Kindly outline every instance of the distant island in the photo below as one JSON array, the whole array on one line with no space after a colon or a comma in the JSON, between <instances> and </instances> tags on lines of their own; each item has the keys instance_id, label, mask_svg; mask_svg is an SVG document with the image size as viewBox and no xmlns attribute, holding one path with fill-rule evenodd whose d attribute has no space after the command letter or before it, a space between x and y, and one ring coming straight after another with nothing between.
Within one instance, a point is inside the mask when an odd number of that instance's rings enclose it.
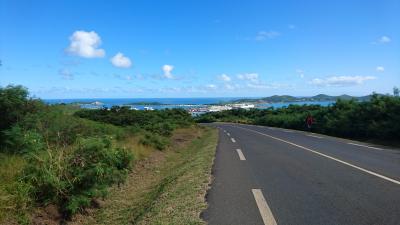
<instances>
[{"instance_id":1,"label":"distant island","mask_svg":"<svg viewBox=\"0 0 400 225\"><path fill-rule=\"evenodd\" d=\"M246 99L246 98L234 100L229 103L257 103L255 104L262 103L268 103L289 102L312 102L331 101L335 101L339 99L345 100L349 100L353 99L359 101L366 101L370 100L372 95L369 95L358 97L348 95L332 96L327 95L323 94L319 94L319 95L308 97L296 97L288 95L275 95L268 97L258 98Z\"/></svg>"}]
</instances>

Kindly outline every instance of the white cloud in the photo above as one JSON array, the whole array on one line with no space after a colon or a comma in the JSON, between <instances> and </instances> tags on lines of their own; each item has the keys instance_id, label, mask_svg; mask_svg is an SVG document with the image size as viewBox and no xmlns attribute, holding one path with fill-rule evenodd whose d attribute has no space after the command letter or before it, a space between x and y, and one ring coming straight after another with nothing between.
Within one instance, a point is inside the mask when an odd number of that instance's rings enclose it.
<instances>
[{"instance_id":1,"label":"white cloud","mask_svg":"<svg viewBox=\"0 0 400 225\"><path fill-rule=\"evenodd\" d=\"M238 73L237 78L241 80L245 80L255 83L259 83L259 77L258 73L247 73L243 74L239 74Z\"/></svg>"},{"instance_id":2,"label":"white cloud","mask_svg":"<svg viewBox=\"0 0 400 225\"><path fill-rule=\"evenodd\" d=\"M383 36L379 38L379 42L383 44L385 44L391 42L391 39L390 38L386 36Z\"/></svg>"},{"instance_id":3,"label":"white cloud","mask_svg":"<svg viewBox=\"0 0 400 225\"><path fill-rule=\"evenodd\" d=\"M272 39L277 37L281 34L279 32L275 31L259 31L255 38L256 41L263 41L267 39Z\"/></svg>"},{"instance_id":4,"label":"white cloud","mask_svg":"<svg viewBox=\"0 0 400 225\"><path fill-rule=\"evenodd\" d=\"M287 28L291 29L295 29L297 27L295 25L291 24L287 26L289 27Z\"/></svg>"},{"instance_id":5,"label":"white cloud","mask_svg":"<svg viewBox=\"0 0 400 225\"><path fill-rule=\"evenodd\" d=\"M82 57L87 58L104 57L106 52L102 49L98 48L101 43L101 39L97 33L93 31L89 32L83 31L75 31L70 37L70 45L66 50L68 53Z\"/></svg>"},{"instance_id":6,"label":"white cloud","mask_svg":"<svg viewBox=\"0 0 400 225\"><path fill-rule=\"evenodd\" d=\"M318 86L347 86L360 85L364 83L364 81L377 79L373 76L333 76L326 78L322 79L320 78L316 78L310 81L311 84Z\"/></svg>"},{"instance_id":7,"label":"white cloud","mask_svg":"<svg viewBox=\"0 0 400 225\"><path fill-rule=\"evenodd\" d=\"M124 53L118 52L115 56L111 58L111 63L116 67L124 68L128 68L131 67L132 63L130 59L127 57L122 54Z\"/></svg>"},{"instance_id":8,"label":"white cloud","mask_svg":"<svg viewBox=\"0 0 400 225\"><path fill-rule=\"evenodd\" d=\"M219 79L225 82L230 82L231 81L231 77L225 74L221 74L219 77Z\"/></svg>"},{"instance_id":9,"label":"white cloud","mask_svg":"<svg viewBox=\"0 0 400 225\"><path fill-rule=\"evenodd\" d=\"M210 84L206 85L206 88L211 89L216 89L217 87L217 86L213 84Z\"/></svg>"},{"instance_id":10,"label":"white cloud","mask_svg":"<svg viewBox=\"0 0 400 225\"><path fill-rule=\"evenodd\" d=\"M174 66L170 65L166 65L168 64L164 65L163 64L162 69L164 73L164 77L168 79L173 79L174 77L171 72L172 72L172 71L174 68Z\"/></svg>"},{"instance_id":11,"label":"white cloud","mask_svg":"<svg viewBox=\"0 0 400 225\"><path fill-rule=\"evenodd\" d=\"M299 78L304 78L304 71L301 69L296 69L296 73L301 77Z\"/></svg>"},{"instance_id":12,"label":"white cloud","mask_svg":"<svg viewBox=\"0 0 400 225\"><path fill-rule=\"evenodd\" d=\"M384 72L384 70L385 70L383 66L377 66L376 69L377 72Z\"/></svg>"},{"instance_id":13,"label":"white cloud","mask_svg":"<svg viewBox=\"0 0 400 225\"><path fill-rule=\"evenodd\" d=\"M65 69L60 69L58 72L59 76L60 74L62 78L68 80L72 80L74 79L74 75L72 74L70 70L63 68Z\"/></svg>"}]
</instances>

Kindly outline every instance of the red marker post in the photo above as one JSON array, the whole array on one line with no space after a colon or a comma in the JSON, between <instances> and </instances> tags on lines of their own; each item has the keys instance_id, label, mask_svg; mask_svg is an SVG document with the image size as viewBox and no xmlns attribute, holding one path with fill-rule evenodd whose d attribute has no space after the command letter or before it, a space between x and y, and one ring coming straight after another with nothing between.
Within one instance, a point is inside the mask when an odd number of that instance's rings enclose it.
<instances>
[{"instance_id":1,"label":"red marker post","mask_svg":"<svg viewBox=\"0 0 400 225\"><path fill-rule=\"evenodd\" d=\"M306 122L308 129L311 129L312 125L315 121L313 117L311 115L307 116L306 121Z\"/></svg>"}]
</instances>

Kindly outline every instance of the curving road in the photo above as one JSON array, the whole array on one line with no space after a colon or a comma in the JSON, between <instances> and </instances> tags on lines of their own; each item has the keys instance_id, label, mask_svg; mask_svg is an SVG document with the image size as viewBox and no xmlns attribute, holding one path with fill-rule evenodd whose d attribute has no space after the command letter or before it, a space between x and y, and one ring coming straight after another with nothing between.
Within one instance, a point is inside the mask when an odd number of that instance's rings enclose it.
<instances>
[{"instance_id":1,"label":"curving road","mask_svg":"<svg viewBox=\"0 0 400 225\"><path fill-rule=\"evenodd\" d=\"M291 224L302 225L321 224L325 225L334 224L400 224L400 150L371 145L364 143L304 132L276 128L248 125L221 123L216 123L211 125L219 128L219 143L213 168L214 180L207 196L209 207L203 214L203 218L210 224L223 225Z\"/></svg>"}]
</instances>

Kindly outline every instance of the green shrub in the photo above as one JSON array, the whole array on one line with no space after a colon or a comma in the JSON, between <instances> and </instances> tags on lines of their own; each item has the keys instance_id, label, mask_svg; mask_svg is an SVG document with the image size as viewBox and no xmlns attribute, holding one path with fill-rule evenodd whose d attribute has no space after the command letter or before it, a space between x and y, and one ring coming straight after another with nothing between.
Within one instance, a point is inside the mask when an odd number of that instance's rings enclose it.
<instances>
[{"instance_id":1,"label":"green shrub","mask_svg":"<svg viewBox=\"0 0 400 225\"><path fill-rule=\"evenodd\" d=\"M26 130L28 131L23 130L21 127L17 126L13 126L12 128L3 132L4 133L5 141L5 148L8 152L17 153L32 153L43 150L45 147L42 136L36 132L31 130Z\"/></svg>"},{"instance_id":2,"label":"green shrub","mask_svg":"<svg viewBox=\"0 0 400 225\"><path fill-rule=\"evenodd\" d=\"M141 129L167 137L171 135L174 129L183 127L187 127L193 124L194 120L188 112L182 109L169 109L149 111L137 110L131 110L126 107L113 106L111 109L107 109L89 110L87 109L79 111L74 114L75 116L92 120L111 124L119 126L130 127L134 127L133 130Z\"/></svg>"},{"instance_id":3,"label":"green shrub","mask_svg":"<svg viewBox=\"0 0 400 225\"><path fill-rule=\"evenodd\" d=\"M124 138L126 132L122 129L113 125L96 122L80 118L64 113L59 107L48 106L48 107L40 112L26 116L18 125L27 130L34 130L42 135L46 142L58 146L67 146L75 143L78 138L82 138L89 137L107 135L112 135L120 139Z\"/></svg>"},{"instance_id":4,"label":"green shrub","mask_svg":"<svg viewBox=\"0 0 400 225\"><path fill-rule=\"evenodd\" d=\"M36 112L42 108L44 104L40 101L31 99L28 96L29 94L27 89L21 86L16 86L10 85L6 87L0 87L0 113L1 117L0 124L0 145L4 138L2 132L3 131L12 127L16 123L24 118L27 114Z\"/></svg>"},{"instance_id":5,"label":"green shrub","mask_svg":"<svg viewBox=\"0 0 400 225\"><path fill-rule=\"evenodd\" d=\"M139 143L147 146L151 146L159 150L164 150L169 144L169 139L154 133L146 132L142 138L140 139Z\"/></svg>"},{"instance_id":6,"label":"green shrub","mask_svg":"<svg viewBox=\"0 0 400 225\"><path fill-rule=\"evenodd\" d=\"M124 181L131 167L134 157L128 150L119 148L113 148L110 138L87 138L85 139L80 139L74 149L69 152L50 150L31 156L28 161L27 166L23 172L23 180L31 186L31 196L37 202L43 204L53 203L57 204L67 217L77 212L90 205L93 198L106 196L107 191L107 187L115 183L120 183Z\"/></svg>"}]
</instances>

